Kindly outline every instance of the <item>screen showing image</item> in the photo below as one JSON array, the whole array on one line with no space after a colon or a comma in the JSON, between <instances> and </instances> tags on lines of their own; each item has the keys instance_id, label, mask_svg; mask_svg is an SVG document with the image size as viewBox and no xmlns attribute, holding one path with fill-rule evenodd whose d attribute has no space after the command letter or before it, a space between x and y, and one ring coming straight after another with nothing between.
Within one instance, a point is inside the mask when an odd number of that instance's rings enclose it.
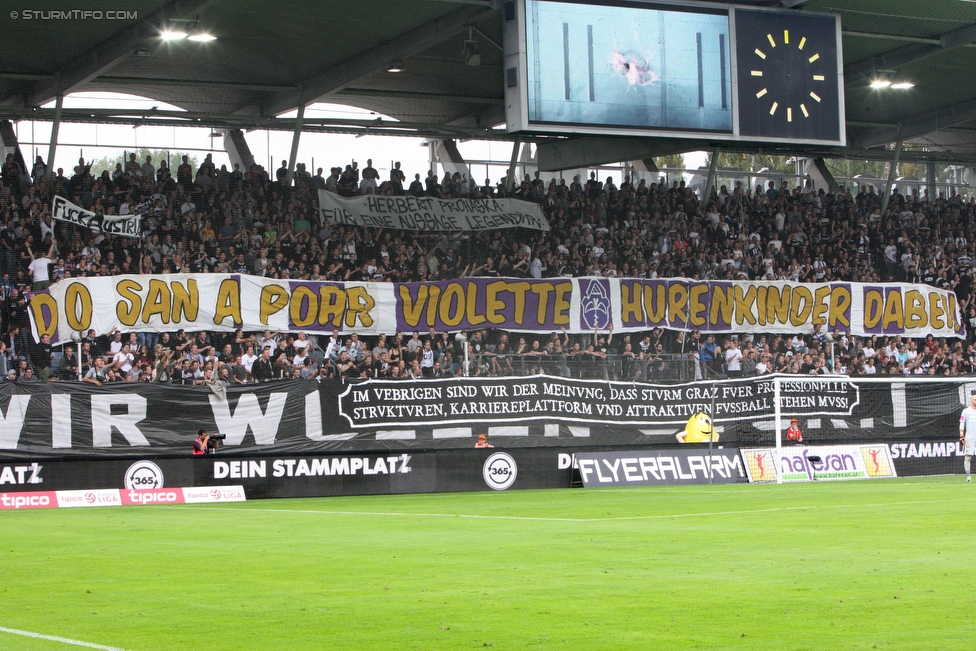
<instances>
[{"instance_id":1,"label":"screen showing image","mask_svg":"<svg viewBox=\"0 0 976 651\"><path fill-rule=\"evenodd\" d=\"M607 6L540 0L526 0L526 37L528 114L529 122L635 128L732 132L732 98L728 16L722 12L713 14L674 10L651 5Z\"/></svg>"}]
</instances>

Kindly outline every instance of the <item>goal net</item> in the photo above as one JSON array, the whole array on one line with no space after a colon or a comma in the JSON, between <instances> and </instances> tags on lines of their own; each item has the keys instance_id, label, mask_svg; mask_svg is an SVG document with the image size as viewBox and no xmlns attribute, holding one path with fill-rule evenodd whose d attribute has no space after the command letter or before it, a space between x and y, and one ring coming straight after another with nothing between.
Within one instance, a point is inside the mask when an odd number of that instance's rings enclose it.
<instances>
[{"instance_id":1,"label":"goal net","mask_svg":"<svg viewBox=\"0 0 976 651\"><path fill-rule=\"evenodd\" d=\"M961 473L963 450L958 438L958 422L961 411L976 391L976 377L871 377L822 376L816 378L783 375L771 377L773 399L761 416L725 423L725 429L734 432L735 443L741 450L751 481L771 482L945 474ZM803 441L788 437L787 432L794 417Z\"/></svg>"}]
</instances>

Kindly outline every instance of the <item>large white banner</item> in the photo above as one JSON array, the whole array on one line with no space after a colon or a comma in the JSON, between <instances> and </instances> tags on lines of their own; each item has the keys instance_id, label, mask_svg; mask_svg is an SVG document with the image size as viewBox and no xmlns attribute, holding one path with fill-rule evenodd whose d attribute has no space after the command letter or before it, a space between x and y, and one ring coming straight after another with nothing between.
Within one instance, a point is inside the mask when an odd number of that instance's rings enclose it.
<instances>
[{"instance_id":1,"label":"large white banner","mask_svg":"<svg viewBox=\"0 0 976 651\"><path fill-rule=\"evenodd\" d=\"M115 327L125 331L264 330L329 333L333 330L370 334L436 330L440 332L492 328L547 335L564 329L572 333L645 331L655 327L716 333L812 333L815 325L856 335L961 336L965 334L954 292L923 285L836 283L827 284L585 278L522 279L516 278L472 278L422 283L333 282L276 280L242 274L184 274L176 275L129 275L65 279L31 296L30 313L35 338L47 333L55 342L70 337L71 332L93 328L99 335Z\"/></svg>"},{"instance_id":2,"label":"large white banner","mask_svg":"<svg viewBox=\"0 0 976 651\"><path fill-rule=\"evenodd\" d=\"M89 211L68 201L62 197L55 196L52 207L52 217L57 220L73 223L98 232L129 237L141 237L142 233L141 222L142 215L109 216Z\"/></svg>"},{"instance_id":3,"label":"large white banner","mask_svg":"<svg viewBox=\"0 0 976 651\"><path fill-rule=\"evenodd\" d=\"M430 232L445 231L477 231L519 228L548 231L549 225L539 205L531 202L512 199L441 199L430 197L370 195L348 198L323 190L318 190L320 213L331 225L342 224L401 230Z\"/></svg>"}]
</instances>

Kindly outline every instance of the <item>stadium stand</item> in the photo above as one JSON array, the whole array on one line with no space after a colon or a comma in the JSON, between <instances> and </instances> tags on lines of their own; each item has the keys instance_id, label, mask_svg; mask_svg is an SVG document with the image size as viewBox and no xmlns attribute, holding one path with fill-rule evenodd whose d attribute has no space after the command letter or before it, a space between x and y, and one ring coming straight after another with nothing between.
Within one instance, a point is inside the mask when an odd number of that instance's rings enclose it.
<instances>
[{"instance_id":1,"label":"stadium stand","mask_svg":"<svg viewBox=\"0 0 976 651\"><path fill-rule=\"evenodd\" d=\"M416 174L408 185L398 165L385 181L369 163L361 171L355 163L312 174L299 164L290 185L285 161L272 178L264 167L217 169L209 156L195 171L185 160L174 177L164 162L131 160L96 178L82 159L68 177L60 170L49 172L40 156L29 175L24 164L8 155L0 182L0 250L2 254L0 370L7 381L72 380L89 371L94 357L106 358L108 381L168 381L187 384L206 382L215 371L234 384L298 377L414 377L548 373L579 377L663 381L782 372L804 374L968 374L976 372L976 306L971 301L976 240L976 199L893 194L884 215L881 196L870 187L830 193L808 187L721 188L704 201L682 183L654 183L574 178L571 182L527 176L509 192L504 182L478 184L461 175ZM31 339L26 307L32 259L52 249L51 279L131 273L234 272L286 279L416 281L482 276L541 278L575 276L873 282L896 281L927 284L953 290L964 313L966 340L849 337L846 333L714 337L661 330L617 337L611 332L537 338L494 330L467 332L467 370L464 346L448 333L400 333L363 343L355 334L312 341L303 334L253 333L136 333L84 338L81 360ZM322 223L315 194L320 187L347 196L369 193L444 197L512 197L540 203L552 228L548 233L518 230L430 235ZM107 236L52 220L49 207L55 195L104 215L145 214L143 239ZM264 346L271 348L267 361L261 361Z\"/></svg>"}]
</instances>

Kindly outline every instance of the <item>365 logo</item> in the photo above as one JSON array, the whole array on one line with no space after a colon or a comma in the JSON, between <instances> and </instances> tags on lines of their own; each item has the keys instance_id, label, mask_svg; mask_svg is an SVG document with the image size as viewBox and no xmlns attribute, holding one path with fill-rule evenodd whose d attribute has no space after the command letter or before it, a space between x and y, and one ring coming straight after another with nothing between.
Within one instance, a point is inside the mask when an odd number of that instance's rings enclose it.
<instances>
[{"instance_id":1,"label":"365 logo","mask_svg":"<svg viewBox=\"0 0 976 651\"><path fill-rule=\"evenodd\" d=\"M512 486L516 479L517 475L517 465L513 457L504 452L495 452L488 457L485 462L483 468L483 476L486 483L489 487L495 490L504 490Z\"/></svg>"},{"instance_id":2,"label":"365 logo","mask_svg":"<svg viewBox=\"0 0 976 651\"><path fill-rule=\"evenodd\" d=\"M160 467L151 461L141 460L133 464L127 469L124 479L124 487L129 490L159 489L164 487L164 476Z\"/></svg>"}]
</instances>

